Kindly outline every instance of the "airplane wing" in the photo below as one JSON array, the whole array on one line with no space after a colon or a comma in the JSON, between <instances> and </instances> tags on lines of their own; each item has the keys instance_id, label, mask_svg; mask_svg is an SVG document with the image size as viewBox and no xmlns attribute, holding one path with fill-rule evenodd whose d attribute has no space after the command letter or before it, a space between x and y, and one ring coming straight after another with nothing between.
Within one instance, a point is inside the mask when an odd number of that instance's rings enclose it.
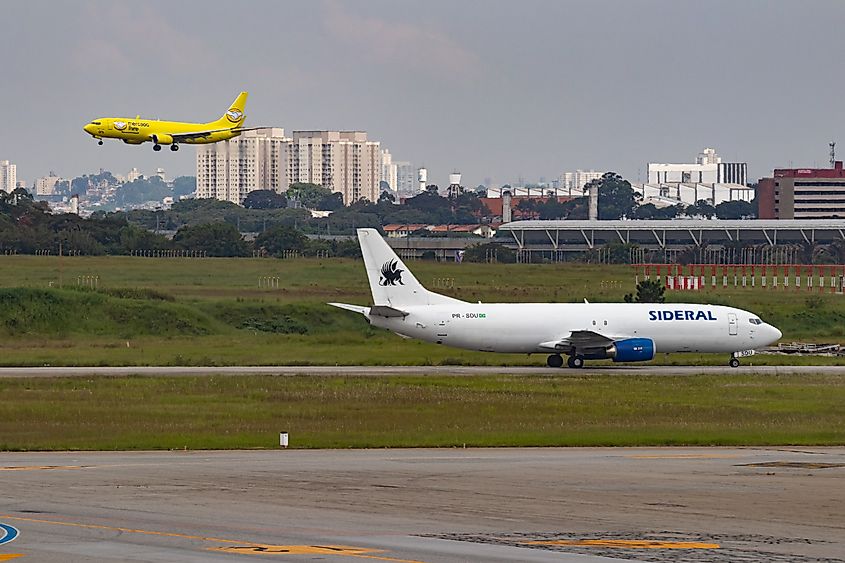
<instances>
[{"instance_id":1,"label":"airplane wing","mask_svg":"<svg viewBox=\"0 0 845 563\"><path fill-rule=\"evenodd\" d=\"M630 337L624 336L617 337L605 335L589 330L577 330L571 332L566 336L558 340L540 343L539 347L545 350L556 352L565 352L574 348L580 350L594 348L604 348L617 341L625 339Z\"/></svg>"},{"instance_id":2,"label":"airplane wing","mask_svg":"<svg viewBox=\"0 0 845 563\"><path fill-rule=\"evenodd\" d=\"M202 139L213 133L230 131L238 133L267 128L265 127L252 127L248 128L226 128L214 129L185 133L166 133L173 138L173 142L176 143L184 142Z\"/></svg>"}]
</instances>

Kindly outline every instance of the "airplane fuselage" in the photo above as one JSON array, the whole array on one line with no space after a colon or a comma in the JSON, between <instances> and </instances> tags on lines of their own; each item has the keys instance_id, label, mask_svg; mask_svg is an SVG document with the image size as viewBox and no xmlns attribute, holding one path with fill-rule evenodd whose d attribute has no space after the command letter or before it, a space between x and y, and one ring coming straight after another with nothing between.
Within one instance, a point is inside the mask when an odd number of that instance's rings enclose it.
<instances>
[{"instance_id":1,"label":"airplane fuselage","mask_svg":"<svg viewBox=\"0 0 845 563\"><path fill-rule=\"evenodd\" d=\"M219 128L220 124L215 122L197 123L153 120L141 118L112 117L114 118L98 118L85 126L85 131L97 138L110 138L122 140L129 144L140 144L144 142L153 142L157 139L160 144L172 144L172 135ZM238 131L227 130L213 132L199 138L182 140L185 144L208 144L230 139L239 135Z\"/></svg>"},{"instance_id":2,"label":"airplane fuselage","mask_svg":"<svg viewBox=\"0 0 845 563\"><path fill-rule=\"evenodd\" d=\"M684 304L572 303L556 304L530 303L482 304L459 303L454 304L402 307L409 314L404 317L387 317L368 315L372 324L412 338L463 349L512 353L547 353L555 351L539 344L554 342L573 331L586 329L608 337L647 338L654 341L655 353L684 352L731 353L763 347L775 342L781 335L777 329L761 321L751 312L725 306Z\"/></svg>"}]
</instances>

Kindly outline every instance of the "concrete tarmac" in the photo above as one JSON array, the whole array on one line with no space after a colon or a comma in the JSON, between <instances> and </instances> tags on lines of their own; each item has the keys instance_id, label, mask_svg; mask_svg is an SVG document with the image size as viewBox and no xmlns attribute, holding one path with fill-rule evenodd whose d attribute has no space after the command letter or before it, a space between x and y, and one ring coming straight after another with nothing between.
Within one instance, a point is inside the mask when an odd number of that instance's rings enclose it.
<instances>
[{"instance_id":1,"label":"concrete tarmac","mask_svg":"<svg viewBox=\"0 0 845 563\"><path fill-rule=\"evenodd\" d=\"M0 378L49 377L128 376L192 376L219 375L338 376L453 375L468 376L506 374L511 375L589 375L608 374L621 376L632 375L707 375L754 374L775 375L798 374L830 374L845 375L845 365L809 366L760 366L744 365L737 368L718 366L605 365L579 369L517 366L222 366L139 366L115 367L0 367Z\"/></svg>"},{"instance_id":2,"label":"concrete tarmac","mask_svg":"<svg viewBox=\"0 0 845 563\"><path fill-rule=\"evenodd\" d=\"M0 545L0 562L15 553L31 561L305 561L516 561L795 562L845 562L845 448L801 448L569 448L116 452L0 453L0 524L20 530L16 540Z\"/></svg>"}]
</instances>

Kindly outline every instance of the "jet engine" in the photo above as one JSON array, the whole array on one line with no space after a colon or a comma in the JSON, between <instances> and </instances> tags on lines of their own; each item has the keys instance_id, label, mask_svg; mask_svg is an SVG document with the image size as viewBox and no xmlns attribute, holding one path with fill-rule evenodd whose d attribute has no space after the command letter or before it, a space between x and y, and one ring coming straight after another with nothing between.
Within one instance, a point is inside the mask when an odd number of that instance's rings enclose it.
<instances>
[{"instance_id":1,"label":"jet engine","mask_svg":"<svg viewBox=\"0 0 845 563\"><path fill-rule=\"evenodd\" d=\"M167 134L156 134L152 136L152 140L155 144L168 145L172 144L174 142L172 136Z\"/></svg>"},{"instance_id":2,"label":"jet engine","mask_svg":"<svg viewBox=\"0 0 845 563\"><path fill-rule=\"evenodd\" d=\"M127 144L134 145L139 145L143 143L143 141L142 140L130 139L123 139L123 142Z\"/></svg>"},{"instance_id":3,"label":"jet engine","mask_svg":"<svg viewBox=\"0 0 845 563\"><path fill-rule=\"evenodd\" d=\"M612 358L614 362L625 362L646 361L653 360L655 353L655 348L653 340L645 338L631 338L614 342L607 350L607 357Z\"/></svg>"}]
</instances>

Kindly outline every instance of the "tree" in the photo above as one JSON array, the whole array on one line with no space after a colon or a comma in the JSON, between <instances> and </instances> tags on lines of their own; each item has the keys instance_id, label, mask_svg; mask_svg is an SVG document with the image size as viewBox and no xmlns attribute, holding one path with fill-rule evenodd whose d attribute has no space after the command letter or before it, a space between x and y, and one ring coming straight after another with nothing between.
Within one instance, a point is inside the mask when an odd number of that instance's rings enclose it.
<instances>
[{"instance_id":1,"label":"tree","mask_svg":"<svg viewBox=\"0 0 845 563\"><path fill-rule=\"evenodd\" d=\"M210 256L225 257L245 256L249 254L249 246L238 231L235 226L227 223L210 223L193 226L189 226L179 229L172 240L182 249L202 251Z\"/></svg>"},{"instance_id":2,"label":"tree","mask_svg":"<svg viewBox=\"0 0 845 563\"><path fill-rule=\"evenodd\" d=\"M319 209L324 199L332 196L333 192L329 189L319 185L311 183L292 183L287 190L286 195L289 199L298 201L304 207L311 209ZM341 205L342 203L342 194L341 196Z\"/></svg>"},{"instance_id":3,"label":"tree","mask_svg":"<svg viewBox=\"0 0 845 563\"><path fill-rule=\"evenodd\" d=\"M699 200L685 208L685 214L690 217L699 217L712 218L716 213L716 208L705 200Z\"/></svg>"},{"instance_id":4,"label":"tree","mask_svg":"<svg viewBox=\"0 0 845 563\"><path fill-rule=\"evenodd\" d=\"M243 207L250 209L278 209L287 207L287 197L272 190L255 190L248 193L243 203Z\"/></svg>"},{"instance_id":5,"label":"tree","mask_svg":"<svg viewBox=\"0 0 845 563\"><path fill-rule=\"evenodd\" d=\"M636 299L629 293L624 296L625 302L629 303L633 302L642 303L665 303L665 286L657 279L650 279L639 282L636 287Z\"/></svg>"},{"instance_id":6,"label":"tree","mask_svg":"<svg viewBox=\"0 0 845 563\"><path fill-rule=\"evenodd\" d=\"M306 246L307 241L307 237L297 230L291 227L285 226L277 226L264 232L255 239L255 246L274 256L283 256L286 251L290 251L303 252Z\"/></svg>"},{"instance_id":7,"label":"tree","mask_svg":"<svg viewBox=\"0 0 845 563\"><path fill-rule=\"evenodd\" d=\"M196 190L196 177L192 176L181 176L174 179L172 184L173 188L173 196L177 199L181 196L192 195Z\"/></svg>"},{"instance_id":8,"label":"tree","mask_svg":"<svg viewBox=\"0 0 845 563\"><path fill-rule=\"evenodd\" d=\"M463 260L469 262L484 263L489 262L512 263L516 263L516 252L513 250L504 246L500 243L485 243L472 246L466 249L463 256Z\"/></svg>"},{"instance_id":9,"label":"tree","mask_svg":"<svg viewBox=\"0 0 845 563\"><path fill-rule=\"evenodd\" d=\"M716 216L720 219L735 219L756 218L756 212L752 203L740 200L734 200L732 201L725 201L715 206Z\"/></svg>"},{"instance_id":10,"label":"tree","mask_svg":"<svg viewBox=\"0 0 845 563\"><path fill-rule=\"evenodd\" d=\"M598 189L598 219L603 220L614 220L631 215L636 205L635 193L629 182L614 172L607 172L599 179L590 181L585 187L587 190Z\"/></svg>"}]
</instances>

